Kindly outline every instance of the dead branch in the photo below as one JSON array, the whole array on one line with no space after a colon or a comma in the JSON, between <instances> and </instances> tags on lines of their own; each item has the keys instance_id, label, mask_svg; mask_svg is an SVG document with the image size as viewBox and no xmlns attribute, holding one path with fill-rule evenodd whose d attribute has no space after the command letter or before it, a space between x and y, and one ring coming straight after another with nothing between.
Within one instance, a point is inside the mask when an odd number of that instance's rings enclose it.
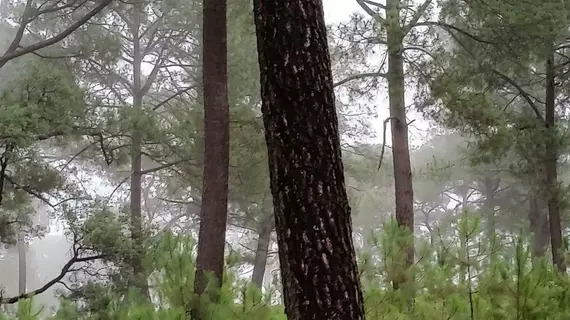
<instances>
[{"instance_id":1,"label":"dead branch","mask_svg":"<svg viewBox=\"0 0 570 320\"><path fill-rule=\"evenodd\" d=\"M381 152L378 165L377 170L380 170L382 163L385 151L386 141L386 136L387 124L390 120L394 120L398 121L400 120L396 117L391 116L391 117L386 118L383 123L383 140L381 150Z\"/></svg>"},{"instance_id":2,"label":"dead branch","mask_svg":"<svg viewBox=\"0 0 570 320\"><path fill-rule=\"evenodd\" d=\"M92 261L100 259L104 257L103 255L97 255L85 257L79 257L79 252L74 250L74 255L62 268L60 274L39 288L30 292L26 293L13 297L0 299L0 304L13 304L23 299L26 299L42 293L46 291L54 285L61 282L61 281L70 271L73 265L77 263Z\"/></svg>"}]
</instances>

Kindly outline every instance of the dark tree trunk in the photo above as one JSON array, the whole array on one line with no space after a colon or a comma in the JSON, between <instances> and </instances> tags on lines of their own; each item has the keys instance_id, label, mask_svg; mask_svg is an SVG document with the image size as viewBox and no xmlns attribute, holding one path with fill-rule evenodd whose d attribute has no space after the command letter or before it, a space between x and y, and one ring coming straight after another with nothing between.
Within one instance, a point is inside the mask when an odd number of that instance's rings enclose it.
<instances>
[{"instance_id":1,"label":"dark tree trunk","mask_svg":"<svg viewBox=\"0 0 570 320\"><path fill-rule=\"evenodd\" d=\"M285 309L289 320L323 319L332 320L353 320L364 319L363 299L360 285L352 234L350 210L346 193L329 53L321 0L292 0L270 1L255 0L254 5L258 51L261 79L262 108L269 162L271 187L273 199Z\"/></svg>"},{"instance_id":2,"label":"dark tree trunk","mask_svg":"<svg viewBox=\"0 0 570 320\"><path fill-rule=\"evenodd\" d=\"M228 186L229 146L229 107L227 85L227 32L226 17L227 5L225 0L210 0L204 1L203 10L203 79L204 119L204 163L202 197L195 283L194 290L197 295L204 293L207 283L206 273L211 273L219 288L223 279L225 238L227 221Z\"/></svg>"},{"instance_id":3,"label":"dark tree trunk","mask_svg":"<svg viewBox=\"0 0 570 320\"><path fill-rule=\"evenodd\" d=\"M548 191L548 205L551 246L554 265L561 271L565 271L566 269L564 262L562 250L562 236L559 197L559 192L557 166L558 150L556 142L555 109L555 78L554 53L546 61L546 83L545 116L547 130L546 157L546 183Z\"/></svg>"},{"instance_id":4,"label":"dark tree trunk","mask_svg":"<svg viewBox=\"0 0 570 320\"><path fill-rule=\"evenodd\" d=\"M529 227L532 239L531 240L532 260L543 258L547 249L549 241L549 230L548 219L545 208L542 194L538 188L530 188L528 195L529 207Z\"/></svg>"},{"instance_id":5,"label":"dark tree trunk","mask_svg":"<svg viewBox=\"0 0 570 320\"><path fill-rule=\"evenodd\" d=\"M253 272L252 276L252 280L253 284L260 288L262 287L265 273L268 255L268 252L271 234L274 228L274 218L272 215L266 219L265 219L259 229L259 234L257 243L257 247L255 255Z\"/></svg>"},{"instance_id":6,"label":"dark tree trunk","mask_svg":"<svg viewBox=\"0 0 570 320\"><path fill-rule=\"evenodd\" d=\"M394 169L396 218L399 226L408 230L413 236L414 228L414 217L413 196L412 175L408 142L408 126L406 117L405 96L405 83L403 49L403 42L404 32L400 24L400 0L387 0L387 17L388 83L392 139L393 165ZM403 244L406 253L403 272L393 283L395 290L410 280L406 271L414 264L414 247L413 242Z\"/></svg>"}]
</instances>

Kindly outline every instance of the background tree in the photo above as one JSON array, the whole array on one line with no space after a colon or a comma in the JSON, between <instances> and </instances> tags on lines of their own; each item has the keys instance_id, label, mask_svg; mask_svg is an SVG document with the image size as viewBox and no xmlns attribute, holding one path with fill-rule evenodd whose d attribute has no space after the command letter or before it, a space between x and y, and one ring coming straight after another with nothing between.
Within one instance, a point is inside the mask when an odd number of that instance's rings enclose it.
<instances>
[{"instance_id":1,"label":"background tree","mask_svg":"<svg viewBox=\"0 0 570 320\"><path fill-rule=\"evenodd\" d=\"M225 238L226 233L228 198L229 134L229 115L227 61L227 6L225 0L204 2L203 7L203 70L204 106L204 169L202 195L202 205L200 215L200 227L194 289L195 294L202 294L206 288L207 283L206 272L211 272L216 288L220 286L223 278Z\"/></svg>"}]
</instances>

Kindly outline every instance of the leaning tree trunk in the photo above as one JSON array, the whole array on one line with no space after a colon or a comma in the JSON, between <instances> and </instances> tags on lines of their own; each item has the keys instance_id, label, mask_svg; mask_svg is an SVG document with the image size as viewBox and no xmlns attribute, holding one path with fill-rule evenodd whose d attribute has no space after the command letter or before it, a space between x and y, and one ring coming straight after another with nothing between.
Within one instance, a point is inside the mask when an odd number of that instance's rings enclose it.
<instances>
[{"instance_id":1,"label":"leaning tree trunk","mask_svg":"<svg viewBox=\"0 0 570 320\"><path fill-rule=\"evenodd\" d=\"M278 243L285 309L288 320L315 319L340 320L353 320L364 319L363 299L360 285L352 236L350 209L346 192L329 52L321 0L291 0L271 1L255 0L254 4L258 51L261 80L262 109L270 172L270 178Z\"/></svg>"},{"instance_id":2,"label":"leaning tree trunk","mask_svg":"<svg viewBox=\"0 0 570 320\"><path fill-rule=\"evenodd\" d=\"M551 246L554 265L561 271L565 271L566 269L563 257L562 249L562 236L560 210L560 205L557 167L558 149L556 141L555 110L555 77L554 52L548 58L546 64L546 87L545 110L545 117L547 133L546 154L546 183L548 191L548 205L550 230Z\"/></svg>"},{"instance_id":3,"label":"leaning tree trunk","mask_svg":"<svg viewBox=\"0 0 570 320\"><path fill-rule=\"evenodd\" d=\"M411 234L413 242L414 220L412 175L408 141L408 126L406 118L405 95L405 83L403 49L403 42L404 32L400 24L400 0L387 0L386 4L387 20L388 82L388 89L390 110L392 141L393 165L394 169L396 218L399 226L406 229ZM405 284L412 284L407 271L414 264L414 244L407 242L403 244L405 256L401 275L394 280L393 285L396 290Z\"/></svg>"},{"instance_id":4,"label":"leaning tree trunk","mask_svg":"<svg viewBox=\"0 0 570 320\"><path fill-rule=\"evenodd\" d=\"M225 0L210 0L203 3L203 79L204 119L204 163L202 197L198 246L194 292L198 295L203 294L207 284L207 273L211 274L216 282L215 287L220 287L223 279L224 255L226 227L227 221L229 149L229 107L227 85L227 32L226 17L227 5ZM198 310L194 309L194 319L198 318Z\"/></svg>"}]
</instances>

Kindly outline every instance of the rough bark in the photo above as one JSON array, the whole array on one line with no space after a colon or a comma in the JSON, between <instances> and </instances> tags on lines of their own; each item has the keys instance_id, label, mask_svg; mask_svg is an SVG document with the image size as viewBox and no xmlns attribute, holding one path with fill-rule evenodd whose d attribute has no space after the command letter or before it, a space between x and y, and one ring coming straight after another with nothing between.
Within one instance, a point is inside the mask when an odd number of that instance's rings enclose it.
<instances>
[{"instance_id":1,"label":"rough bark","mask_svg":"<svg viewBox=\"0 0 570 320\"><path fill-rule=\"evenodd\" d=\"M262 110L269 161L271 188L273 199L285 309L289 320L325 319L330 320L353 320L364 319L363 300L357 267L353 241L350 211L345 185L329 53L321 0L292 0L270 1L255 0L254 5L259 62L261 75Z\"/></svg>"},{"instance_id":2,"label":"rough bark","mask_svg":"<svg viewBox=\"0 0 570 320\"><path fill-rule=\"evenodd\" d=\"M557 170L558 149L555 140L556 135L555 114L555 77L554 54L547 58L546 67L546 87L545 110L545 118L547 131L546 156L546 183L548 191L548 204L551 246L554 265L561 271L565 271L566 269L563 257L562 249L562 236L559 197L558 175Z\"/></svg>"},{"instance_id":3,"label":"rough bark","mask_svg":"<svg viewBox=\"0 0 570 320\"><path fill-rule=\"evenodd\" d=\"M271 216L264 220L261 225L259 229L259 233L254 261L254 265L253 269L252 280L253 284L260 288L262 287L266 268L271 234L275 226L274 222L274 218L271 214Z\"/></svg>"},{"instance_id":4,"label":"rough bark","mask_svg":"<svg viewBox=\"0 0 570 320\"><path fill-rule=\"evenodd\" d=\"M388 74L387 76L391 123L392 144L395 190L396 219L399 226L405 228L413 235L414 229L414 219L412 175L408 142L408 126L406 118L405 97L405 83L403 49L403 42L404 32L400 24L400 0L386 0L387 26ZM414 264L414 250L413 243L406 243L404 249L406 253L404 264L406 270ZM410 280L404 271L399 279L394 280L393 286L397 289Z\"/></svg>"},{"instance_id":5,"label":"rough bark","mask_svg":"<svg viewBox=\"0 0 570 320\"><path fill-rule=\"evenodd\" d=\"M203 84L204 114L204 163L202 197L195 283L194 288L195 294L203 294L207 284L206 272L211 274L219 286L223 275L225 238L227 219L228 186L229 146L229 109L227 85L227 32L226 17L227 5L225 0L204 1L203 12Z\"/></svg>"}]
</instances>

